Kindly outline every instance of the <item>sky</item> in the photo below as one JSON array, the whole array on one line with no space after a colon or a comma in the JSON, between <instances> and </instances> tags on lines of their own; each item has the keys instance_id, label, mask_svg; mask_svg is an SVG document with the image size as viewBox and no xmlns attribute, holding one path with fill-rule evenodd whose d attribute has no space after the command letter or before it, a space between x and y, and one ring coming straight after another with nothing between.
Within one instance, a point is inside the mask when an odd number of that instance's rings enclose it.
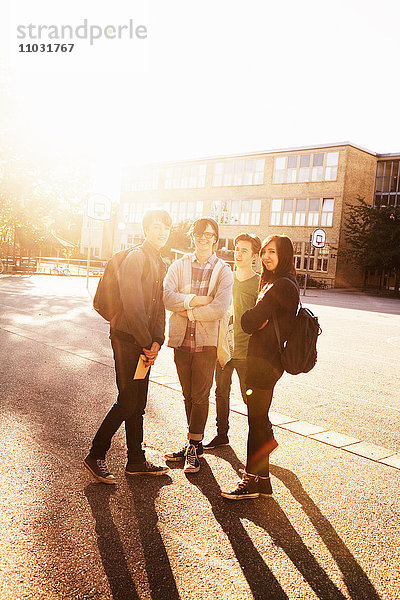
<instances>
[{"instance_id":1,"label":"sky","mask_svg":"<svg viewBox=\"0 0 400 600\"><path fill-rule=\"evenodd\" d=\"M398 31L400 4L397 0L338 0L334 1L206 0L134 0L94 1L6 0L1 7L1 126L20 145L43 161L58 155L80 162L93 161L98 167L98 191L109 191L123 165L249 152L349 141L377 153L400 152L399 77L400 38ZM68 53L18 52L20 43L61 43L54 38L28 39L26 29L29 24L51 26L69 25L74 29L86 20L88 26L116 27L132 22L133 27L146 26L147 37L122 38L127 29L121 30L122 39L75 39L74 49ZM17 38L17 27L24 27L25 38Z\"/></svg>"}]
</instances>

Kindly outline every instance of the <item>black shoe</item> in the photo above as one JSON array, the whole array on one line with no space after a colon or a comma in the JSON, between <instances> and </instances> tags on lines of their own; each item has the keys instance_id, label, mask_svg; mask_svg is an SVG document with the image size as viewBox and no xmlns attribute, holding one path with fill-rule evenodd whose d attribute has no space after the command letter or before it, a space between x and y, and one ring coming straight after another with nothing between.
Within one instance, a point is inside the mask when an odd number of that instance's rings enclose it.
<instances>
[{"instance_id":1,"label":"black shoe","mask_svg":"<svg viewBox=\"0 0 400 600\"><path fill-rule=\"evenodd\" d=\"M238 500L252 498L258 498L260 494L258 484L259 477L255 475L249 474L242 470L243 475L242 479L237 486L237 488L230 492L221 492L221 495L225 498L234 500Z\"/></svg>"},{"instance_id":2,"label":"black shoe","mask_svg":"<svg viewBox=\"0 0 400 600\"><path fill-rule=\"evenodd\" d=\"M270 480L270 477L267 477L259 476L258 480L258 484L259 496L262 497L269 497L273 495L272 488Z\"/></svg>"},{"instance_id":3,"label":"black shoe","mask_svg":"<svg viewBox=\"0 0 400 600\"><path fill-rule=\"evenodd\" d=\"M227 435L222 435L218 434L210 441L202 446L206 449L212 449L217 447L229 445L229 440Z\"/></svg>"},{"instance_id":4,"label":"black shoe","mask_svg":"<svg viewBox=\"0 0 400 600\"><path fill-rule=\"evenodd\" d=\"M166 460L173 462L176 461L184 460L186 455L187 450L190 444L186 444L180 451L176 452L167 453L164 455ZM197 447L197 456L199 457L203 455L203 446L201 442L200 442Z\"/></svg>"},{"instance_id":5,"label":"black shoe","mask_svg":"<svg viewBox=\"0 0 400 600\"><path fill-rule=\"evenodd\" d=\"M84 466L86 467L96 480L106 484L116 484L115 478L108 470L106 463L104 459L97 459L93 457L89 454L83 461Z\"/></svg>"},{"instance_id":6,"label":"black shoe","mask_svg":"<svg viewBox=\"0 0 400 600\"><path fill-rule=\"evenodd\" d=\"M183 471L186 473L197 473L200 469L200 463L198 459L197 447L193 444L189 444L186 451L185 460Z\"/></svg>"},{"instance_id":7,"label":"black shoe","mask_svg":"<svg viewBox=\"0 0 400 600\"><path fill-rule=\"evenodd\" d=\"M145 462L139 463L129 463L126 465L125 472L128 475L149 475L154 476L163 475L168 472L169 468L165 466L157 466L146 460Z\"/></svg>"}]
</instances>

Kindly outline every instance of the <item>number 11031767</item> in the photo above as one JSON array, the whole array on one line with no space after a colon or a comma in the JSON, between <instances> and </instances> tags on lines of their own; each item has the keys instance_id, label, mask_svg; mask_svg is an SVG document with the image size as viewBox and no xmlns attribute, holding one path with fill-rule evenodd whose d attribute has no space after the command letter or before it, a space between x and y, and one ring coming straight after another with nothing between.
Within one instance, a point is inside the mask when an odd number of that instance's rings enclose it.
<instances>
[{"instance_id":1,"label":"number 11031767","mask_svg":"<svg viewBox=\"0 0 400 600\"><path fill-rule=\"evenodd\" d=\"M35 53L38 52L72 52L74 45L73 43L63 44L54 43L42 44L32 44L29 43L25 44L19 44L18 49L19 47L19 52Z\"/></svg>"}]
</instances>

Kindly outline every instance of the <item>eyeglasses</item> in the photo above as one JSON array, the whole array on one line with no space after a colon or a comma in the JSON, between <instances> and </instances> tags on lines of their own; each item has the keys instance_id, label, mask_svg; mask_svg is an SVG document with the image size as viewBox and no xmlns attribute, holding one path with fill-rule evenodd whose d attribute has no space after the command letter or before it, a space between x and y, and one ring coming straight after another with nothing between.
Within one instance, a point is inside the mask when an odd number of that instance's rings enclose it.
<instances>
[{"instance_id":1,"label":"eyeglasses","mask_svg":"<svg viewBox=\"0 0 400 600\"><path fill-rule=\"evenodd\" d=\"M196 234L193 236L197 239L201 239L203 236L208 240L210 240L214 238L215 236L215 234L210 232L204 232L201 234Z\"/></svg>"}]
</instances>

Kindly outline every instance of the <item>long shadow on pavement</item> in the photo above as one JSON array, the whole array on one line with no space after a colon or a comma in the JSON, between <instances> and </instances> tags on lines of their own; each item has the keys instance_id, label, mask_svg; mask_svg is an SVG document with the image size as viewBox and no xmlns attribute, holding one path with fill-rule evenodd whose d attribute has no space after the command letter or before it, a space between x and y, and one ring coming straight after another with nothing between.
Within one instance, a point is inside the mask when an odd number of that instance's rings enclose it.
<instances>
[{"instance_id":1,"label":"long shadow on pavement","mask_svg":"<svg viewBox=\"0 0 400 600\"><path fill-rule=\"evenodd\" d=\"M198 486L209 499L212 504L214 513L223 528L228 515L237 520L241 528L240 519L249 519L268 533L274 543L283 550L320 599L342 600L346 598L331 580L304 543L300 536L276 501L268 498L255 501L242 501L236 502L223 499L220 495L220 489L210 469L206 466L208 482ZM379 595L365 573L328 520L306 492L297 476L287 469L271 465L270 470L271 474L281 480L301 506L339 567L352 600L381 600ZM243 465L231 447L218 452L219 456L231 464L235 471L239 472ZM247 558L239 547L238 559L247 578ZM255 598L262 598L266 596L255 594ZM254 594L252 585L248 578L249 584ZM224 529L232 541L230 534ZM271 590L271 598L275 598Z\"/></svg>"},{"instance_id":2,"label":"long shadow on pavement","mask_svg":"<svg viewBox=\"0 0 400 600\"><path fill-rule=\"evenodd\" d=\"M127 482L133 499L133 514L140 534L141 550L144 556L145 563L144 567L147 577L152 600L179 600L179 595L164 544L157 526L158 518L155 506L155 502L161 487L172 483L171 477L162 476L151 480L147 479L144 487L141 478L128 478ZM125 556L125 553L118 530L113 520L109 505L110 497L115 493L115 489L110 487L92 483L85 488L85 494L96 522L97 543L105 573L108 579L114 600L139 600L139 596Z\"/></svg>"},{"instance_id":3,"label":"long shadow on pavement","mask_svg":"<svg viewBox=\"0 0 400 600\"><path fill-rule=\"evenodd\" d=\"M171 484L173 480L168 476L164 475L151 478L147 477L145 486L141 477L126 477L133 501L133 508L140 535L146 570L152 600L176 600L180 598L165 546L157 525L158 517L155 504L161 487Z\"/></svg>"},{"instance_id":4,"label":"long shadow on pavement","mask_svg":"<svg viewBox=\"0 0 400 600\"><path fill-rule=\"evenodd\" d=\"M370 580L329 521L322 513L318 507L306 492L297 476L289 470L275 465L270 467L271 474L280 479L288 489L294 498L302 506L303 510L328 549L343 575L343 579L350 595L353 600L379 600L380 597Z\"/></svg>"},{"instance_id":5,"label":"long shadow on pavement","mask_svg":"<svg viewBox=\"0 0 400 600\"><path fill-rule=\"evenodd\" d=\"M109 504L110 498L115 492L114 487L91 483L85 488L84 492L89 504L96 523L95 529L97 536L97 542L104 570L110 585L113 600L139 600L135 584L129 569L120 537L118 529L114 523Z\"/></svg>"},{"instance_id":6,"label":"long shadow on pavement","mask_svg":"<svg viewBox=\"0 0 400 600\"><path fill-rule=\"evenodd\" d=\"M216 519L227 536L255 600L263 600L267 597L276 600L287 600L288 597L256 548L241 522L242 518L250 519L254 522L259 521L256 510L242 505L235 505L230 509L220 494L221 490L208 464L202 460L201 472L193 476L188 476L189 481L199 489L209 501L214 515ZM265 523L258 524L265 528Z\"/></svg>"}]
</instances>

